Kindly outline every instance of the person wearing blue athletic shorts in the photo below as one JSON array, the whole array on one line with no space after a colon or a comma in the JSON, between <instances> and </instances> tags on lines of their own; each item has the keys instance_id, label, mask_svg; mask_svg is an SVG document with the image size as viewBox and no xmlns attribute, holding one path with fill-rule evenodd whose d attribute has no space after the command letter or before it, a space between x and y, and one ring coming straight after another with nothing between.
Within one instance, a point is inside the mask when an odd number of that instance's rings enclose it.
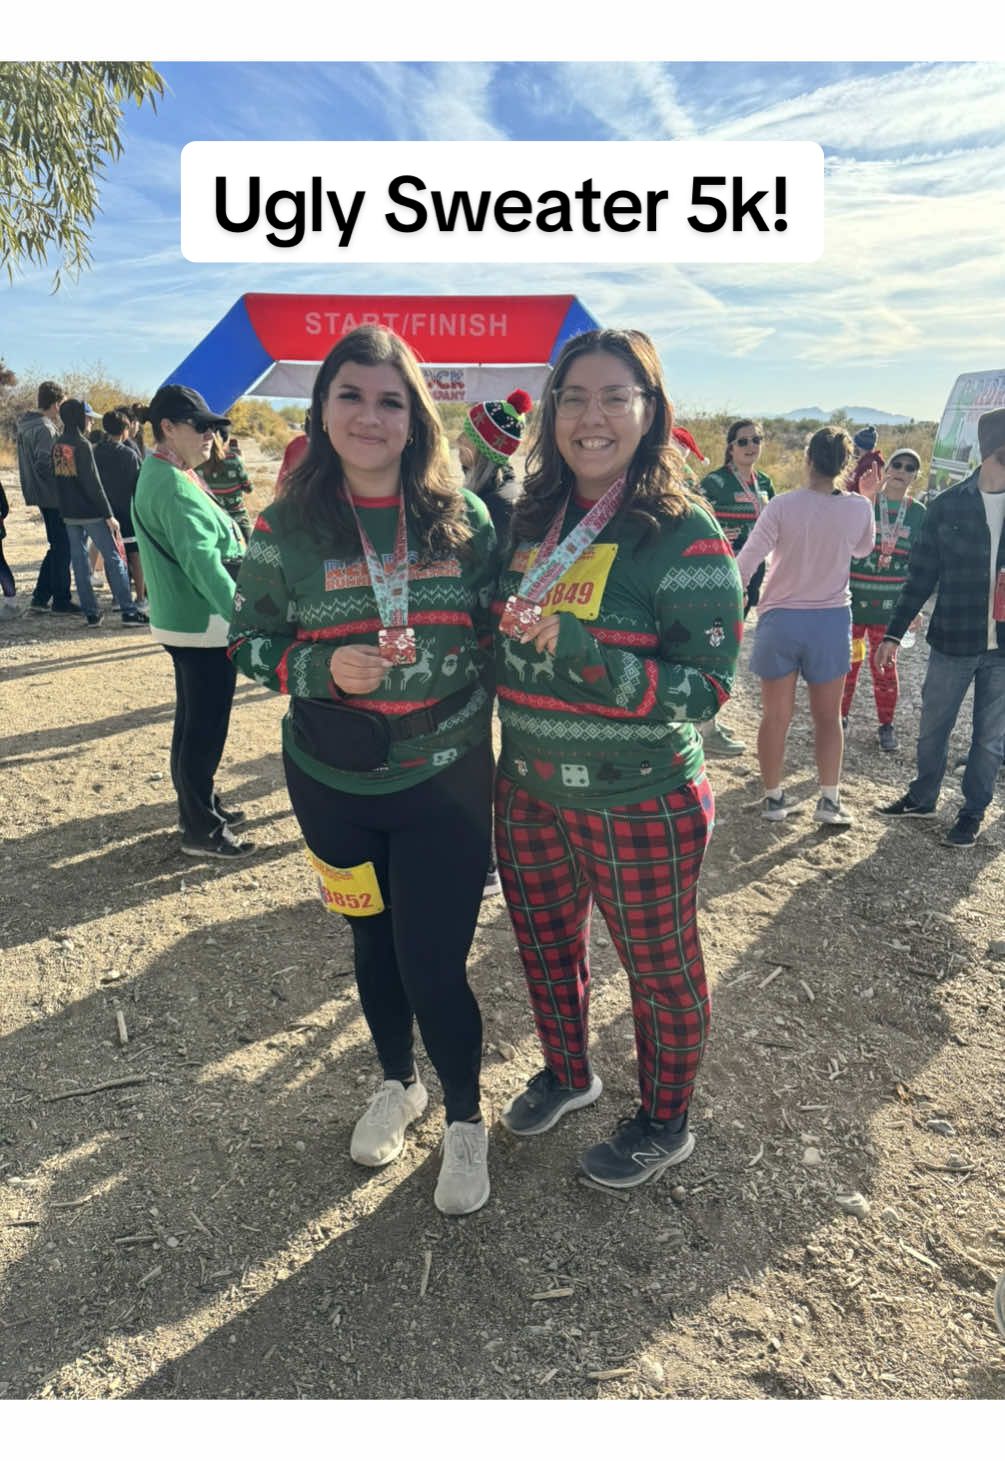
<instances>
[{"instance_id":1,"label":"person wearing blue athletic shorts","mask_svg":"<svg viewBox=\"0 0 1005 1461\"><path fill-rule=\"evenodd\" d=\"M851 558L869 554L875 542L874 500L879 482L879 471L863 476L859 495L843 491L840 483L851 453L851 441L845 432L826 426L813 435L806 451L806 485L772 499L762 511L736 561L745 587L765 559L771 555L761 594L751 667L761 680L762 718L758 734L758 755L765 793L762 814L768 821L783 821L789 811L782 788L785 743L794 705L799 674L807 681L814 726L814 749L821 787L814 820L843 827L851 820L841 805L839 787L844 744L839 708L846 675L850 667L851 619L849 579Z\"/></svg>"}]
</instances>

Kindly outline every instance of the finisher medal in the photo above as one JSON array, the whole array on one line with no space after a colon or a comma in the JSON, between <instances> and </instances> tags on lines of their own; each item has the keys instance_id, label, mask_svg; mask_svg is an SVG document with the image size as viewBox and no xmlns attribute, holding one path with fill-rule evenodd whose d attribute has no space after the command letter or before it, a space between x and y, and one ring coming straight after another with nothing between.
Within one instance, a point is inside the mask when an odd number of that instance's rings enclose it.
<instances>
[{"instance_id":1,"label":"finisher medal","mask_svg":"<svg viewBox=\"0 0 1005 1461\"><path fill-rule=\"evenodd\" d=\"M514 638L520 638L536 628L542 617L542 606L527 598L519 595L512 595L507 598L499 626L500 632Z\"/></svg>"},{"instance_id":2,"label":"finisher medal","mask_svg":"<svg viewBox=\"0 0 1005 1461\"><path fill-rule=\"evenodd\" d=\"M378 630L378 647L381 657L392 666L415 664L417 655L414 629L407 627L391 627Z\"/></svg>"},{"instance_id":3,"label":"finisher medal","mask_svg":"<svg viewBox=\"0 0 1005 1461\"><path fill-rule=\"evenodd\" d=\"M580 523L560 542L561 531L568 503L568 498L559 508L538 551L534 564L524 574L517 593L507 599L500 621L499 630L513 639L525 640L541 620L543 615L542 602L549 591L592 543L617 512L624 492L625 480L621 476L592 506Z\"/></svg>"}]
</instances>

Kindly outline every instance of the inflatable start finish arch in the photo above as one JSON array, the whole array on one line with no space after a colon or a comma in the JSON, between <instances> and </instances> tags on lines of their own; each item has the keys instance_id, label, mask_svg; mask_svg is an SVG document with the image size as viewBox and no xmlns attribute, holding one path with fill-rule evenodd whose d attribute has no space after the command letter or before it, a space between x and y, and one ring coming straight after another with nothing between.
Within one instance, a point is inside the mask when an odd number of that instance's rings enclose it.
<instances>
[{"instance_id":1,"label":"inflatable start finish arch","mask_svg":"<svg viewBox=\"0 0 1005 1461\"><path fill-rule=\"evenodd\" d=\"M242 395L308 399L319 365L338 338L361 324L383 324L406 340L422 363L434 399L464 401L503 399L519 385L539 400L551 366L568 338L599 326L576 297L568 295L487 296L400 296L245 294L166 379L198 389L214 411L224 412Z\"/></svg>"}]
</instances>

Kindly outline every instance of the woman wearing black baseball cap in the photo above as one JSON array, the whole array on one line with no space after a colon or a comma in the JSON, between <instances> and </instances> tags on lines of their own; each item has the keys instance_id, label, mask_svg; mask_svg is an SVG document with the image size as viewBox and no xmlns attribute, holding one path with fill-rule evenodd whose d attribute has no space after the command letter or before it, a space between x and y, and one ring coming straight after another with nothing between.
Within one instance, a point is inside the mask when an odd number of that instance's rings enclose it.
<instances>
[{"instance_id":1,"label":"woman wearing black baseball cap","mask_svg":"<svg viewBox=\"0 0 1005 1461\"><path fill-rule=\"evenodd\" d=\"M163 645L173 660L177 696L170 769L178 800L183 853L198 857L238 858L252 850L252 844L235 839L230 829L245 818L243 812L224 810L213 784L227 735L236 674L226 652L237 570L245 545L233 520L219 507L195 471L209 456L215 430L230 420L213 412L198 391L173 382L159 388L144 415L153 428L154 450L141 467L133 504L133 520L147 588L152 637Z\"/></svg>"}]
</instances>

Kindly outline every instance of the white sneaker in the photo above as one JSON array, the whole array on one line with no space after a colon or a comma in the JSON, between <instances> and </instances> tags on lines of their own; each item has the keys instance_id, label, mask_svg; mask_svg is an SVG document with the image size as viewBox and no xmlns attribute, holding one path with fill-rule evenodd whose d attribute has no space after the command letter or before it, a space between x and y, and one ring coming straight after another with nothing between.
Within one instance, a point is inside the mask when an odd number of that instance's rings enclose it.
<instances>
[{"instance_id":1,"label":"white sneaker","mask_svg":"<svg viewBox=\"0 0 1005 1461\"><path fill-rule=\"evenodd\" d=\"M502 886L500 876L496 868L490 868L487 873L482 896L485 898L501 894L502 890Z\"/></svg>"},{"instance_id":2,"label":"white sneaker","mask_svg":"<svg viewBox=\"0 0 1005 1461\"><path fill-rule=\"evenodd\" d=\"M488 1132L483 1121L475 1123L461 1121L450 1123L446 1128L442 1144L443 1157L440 1174L434 1193L434 1203L438 1210L447 1215L459 1216L475 1212L485 1204L490 1194L490 1186L487 1162Z\"/></svg>"},{"instance_id":3,"label":"white sneaker","mask_svg":"<svg viewBox=\"0 0 1005 1461\"><path fill-rule=\"evenodd\" d=\"M785 819L791 809L786 802L784 791L777 799L767 796L763 797L761 814L764 819L771 821L780 821Z\"/></svg>"},{"instance_id":4,"label":"white sneaker","mask_svg":"<svg viewBox=\"0 0 1005 1461\"><path fill-rule=\"evenodd\" d=\"M357 1163L371 1167L382 1167L397 1158L403 1150L406 1128L422 1115L428 1103L428 1093L418 1077L407 1087L397 1080L385 1081L354 1128L350 1145L350 1157Z\"/></svg>"},{"instance_id":5,"label":"white sneaker","mask_svg":"<svg viewBox=\"0 0 1005 1461\"><path fill-rule=\"evenodd\" d=\"M839 826L852 826L852 820L840 804L823 795L819 799L813 815L814 821Z\"/></svg>"}]
</instances>

